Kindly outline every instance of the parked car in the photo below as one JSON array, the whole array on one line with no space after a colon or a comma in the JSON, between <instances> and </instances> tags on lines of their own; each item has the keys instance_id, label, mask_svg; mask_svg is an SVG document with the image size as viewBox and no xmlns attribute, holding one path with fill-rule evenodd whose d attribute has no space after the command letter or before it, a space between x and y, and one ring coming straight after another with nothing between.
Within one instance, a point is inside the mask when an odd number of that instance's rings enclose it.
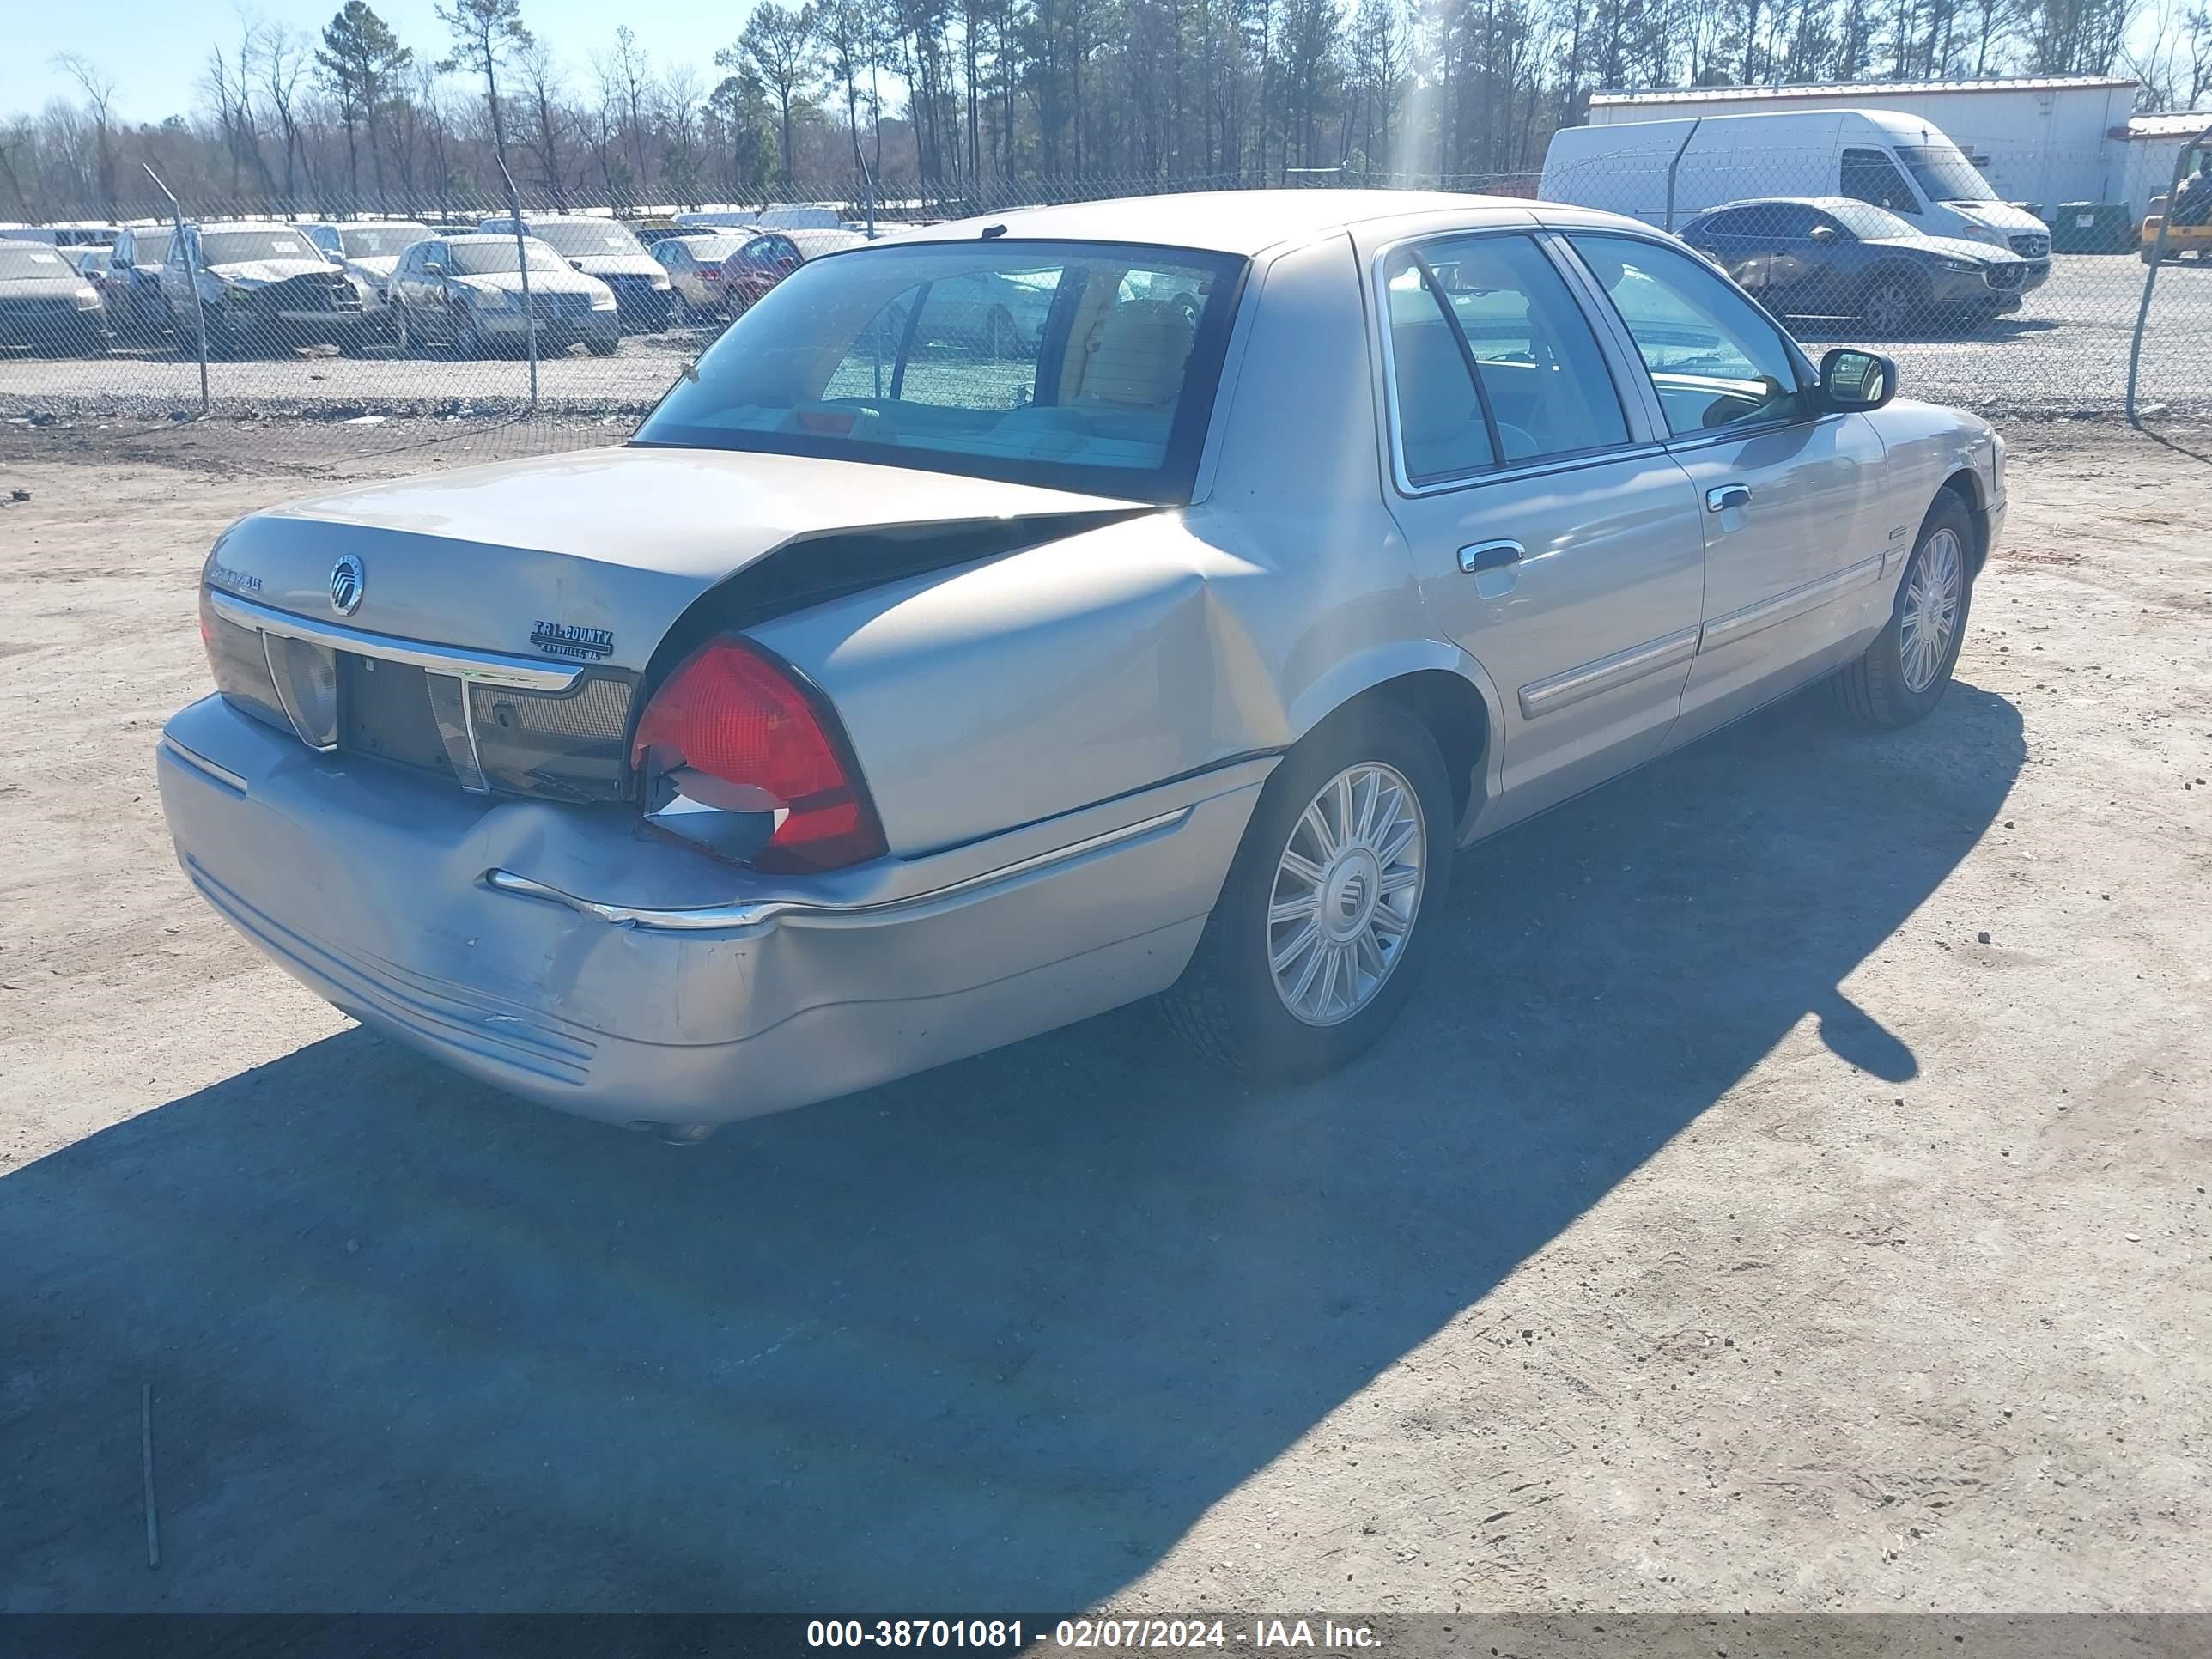
<instances>
[{"instance_id":1,"label":"parked car","mask_svg":"<svg viewBox=\"0 0 2212 1659\"><path fill-rule=\"evenodd\" d=\"M1698 204L1753 197L1802 199L1842 197L1860 200L1902 216L1920 234L1978 242L2013 253L2027 264L2023 291L2039 287L2050 276L2051 228L2024 210L2002 201L1974 164L1942 131L1919 116L1876 109L1825 109L1559 128L1547 150L1539 194L1547 199L1626 213L1670 231L1680 229Z\"/></svg>"},{"instance_id":2,"label":"parked car","mask_svg":"<svg viewBox=\"0 0 2212 1659\"><path fill-rule=\"evenodd\" d=\"M606 217L532 215L526 223L526 231L569 262L574 269L599 280L614 292L623 328L633 331L657 331L667 328L673 314L669 276L626 226ZM484 220L481 230L514 235L513 217Z\"/></svg>"},{"instance_id":3,"label":"parked car","mask_svg":"<svg viewBox=\"0 0 2212 1659\"><path fill-rule=\"evenodd\" d=\"M181 353L198 350L192 297L197 286L210 355L242 356L301 343L335 344L351 351L366 344L368 324L360 296L352 282L295 228L271 222L186 224L173 238L159 278Z\"/></svg>"},{"instance_id":4,"label":"parked car","mask_svg":"<svg viewBox=\"0 0 2212 1659\"><path fill-rule=\"evenodd\" d=\"M434 234L428 226L412 220L304 223L298 228L329 259L339 265L354 283L371 330L388 337L392 327L386 292L392 270L409 246Z\"/></svg>"},{"instance_id":5,"label":"parked car","mask_svg":"<svg viewBox=\"0 0 2212 1659\"><path fill-rule=\"evenodd\" d=\"M680 230L726 231L757 227L759 218L758 210L724 209L682 212L673 216L673 225Z\"/></svg>"},{"instance_id":6,"label":"parked car","mask_svg":"<svg viewBox=\"0 0 2212 1659\"><path fill-rule=\"evenodd\" d=\"M616 295L605 283L576 270L548 245L532 238L518 244L511 233L443 235L414 244L399 258L388 283L395 337L404 351L434 344L449 345L459 356L477 356L494 349L525 349L534 313L540 352L554 352L581 342L595 355L611 355L619 346L620 327ZM528 258L529 310L523 307L523 255Z\"/></svg>"},{"instance_id":7,"label":"parked car","mask_svg":"<svg viewBox=\"0 0 2212 1659\"><path fill-rule=\"evenodd\" d=\"M166 262L173 233L168 226L122 228L109 253L106 272L94 280L101 293L108 326L115 337L127 343L149 345L161 343L172 327L172 318L161 283L161 268Z\"/></svg>"},{"instance_id":8,"label":"parked car","mask_svg":"<svg viewBox=\"0 0 2212 1659\"><path fill-rule=\"evenodd\" d=\"M1923 235L1898 216L1855 199L1831 198L1804 200L1767 198L1729 204L1699 214L1682 228L1681 240L1711 259L1779 317L1808 319L1855 319L1876 339L1944 328L1976 327L1997 314L2020 310L2027 264L2010 253L1976 242Z\"/></svg>"},{"instance_id":9,"label":"parked car","mask_svg":"<svg viewBox=\"0 0 2212 1659\"><path fill-rule=\"evenodd\" d=\"M732 313L727 284L729 260L757 238L747 233L727 234L703 230L679 230L655 241L648 251L667 272L671 282L674 321L683 325L709 318L728 319Z\"/></svg>"},{"instance_id":10,"label":"parked car","mask_svg":"<svg viewBox=\"0 0 2212 1659\"><path fill-rule=\"evenodd\" d=\"M805 264L727 329L626 444L356 488L246 518L222 536L202 571L201 616L217 692L172 718L158 750L162 805L185 871L216 909L300 981L362 1021L480 1079L576 1113L692 1139L713 1124L839 1095L1155 994L1202 1052L1263 1080L1316 1075L1378 1040L1448 927L1454 851L1819 679L1869 726L1905 727L1938 706L2005 506L2002 441L1974 415L1899 400L1888 359L1839 348L1817 367L1742 290L1670 238L1614 215L1445 194L1292 191L1164 197L998 214ZM948 285L1048 277L1055 300L1036 366L914 377L913 341ZM917 313L886 357L879 319Z\"/></svg>"},{"instance_id":11,"label":"parked car","mask_svg":"<svg viewBox=\"0 0 2212 1659\"><path fill-rule=\"evenodd\" d=\"M866 238L837 228L805 228L771 231L752 236L723 258L723 289L726 314L734 315L750 305L808 259L865 244Z\"/></svg>"},{"instance_id":12,"label":"parked car","mask_svg":"<svg viewBox=\"0 0 2212 1659\"><path fill-rule=\"evenodd\" d=\"M57 248L27 240L0 240L0 344L49 352L86 353L105 349L106 337L100 297L92 283Z\"/></svg>"}]
</instances>

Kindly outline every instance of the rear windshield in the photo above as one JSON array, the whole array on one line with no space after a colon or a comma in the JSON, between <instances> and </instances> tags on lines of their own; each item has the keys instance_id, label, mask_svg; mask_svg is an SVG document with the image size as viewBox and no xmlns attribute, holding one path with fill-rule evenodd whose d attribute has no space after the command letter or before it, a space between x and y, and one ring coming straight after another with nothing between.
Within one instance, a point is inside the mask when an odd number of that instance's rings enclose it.
<instances>
[{"instance_id":1,"label":"rear windshield","mask_svg":"<svg viewBox=\"0 0 2212 1659\"><path fill-rule=\"evenodd\" d=\"M805 264L745 312L647 418L635 440L641 444L805 454L947 471L1160 502L1188 499L1243 262L1226 254L1127 245L1000 241L969 244L880 244Z\"/></svg>"}]
</instances>

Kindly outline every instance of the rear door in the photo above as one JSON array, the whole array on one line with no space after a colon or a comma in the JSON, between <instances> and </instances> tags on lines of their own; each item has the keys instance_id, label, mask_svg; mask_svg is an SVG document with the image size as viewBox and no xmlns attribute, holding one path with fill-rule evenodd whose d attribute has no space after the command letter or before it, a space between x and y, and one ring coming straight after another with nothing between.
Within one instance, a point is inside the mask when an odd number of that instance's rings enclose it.
<instances>
[{"instance_id":1,"label":"rear door","mask_svg":"<svg viewBox=\"0 0 2212 1659\"><path fill-rule=\"evenodd\" d=\"M1674 741L1686 741L1841 662L1886 612L1884 575L1893 568L1900 544L1890 541L1884 446L1863 415L1819 413L1811 394L1809 368L1772 319L1701 262L1675 246L1629 234L1574 232L1566 236L1648 372L1647 388L1665 424L1667 452L1694 483L1705 550L1704 616Z\"/></svg>"},{"instance_id":2,"label":"rear door","mask_svg":"<svg viewBox=\"0 0 2212 1659\"><path fill-rule=\"evenodd\" d=\"M1828 246L1814 240L1814 228L1826 222L1832 233L1836 228L1815 210L1803 204L1778 203L1763 205L1767 240L1767 282L1757 296L1778 316L1818 316L1835 314L1832 277L1835 258Z\"/></svg>"},{"instance_id":3,"label":"rear door","mask_svg":"<svg viewBox=\"0 0 2212 1659\"><path fill-rule=\"evenodd\" d=\"M1504 796L1482 821L1493 829L1571 795L1656 753L1675 718L1700 619L1702 552L1696 498L1685 474L1659 444L1643 402L1624 381L1633 368L1606 350L1549 235L1521 230L1434 235L1370 253L1381 317L1393 479L1389 504L1407 539L1427 605L1441 627L1480 663L1500 696Z\"/></svg>"},{"instance_id":4,"label":"rear door","mask_svg":"<svg viewBox=\"0 0 2212 1659\"><path fill-rule=\"evenodd\" d=\"M1685 234L1684 240L1747 291L1757 294L1765 283L1770 246L1762 236L1759 207L1727 208L1712 215Z\"/></svg>"}]
</instances>

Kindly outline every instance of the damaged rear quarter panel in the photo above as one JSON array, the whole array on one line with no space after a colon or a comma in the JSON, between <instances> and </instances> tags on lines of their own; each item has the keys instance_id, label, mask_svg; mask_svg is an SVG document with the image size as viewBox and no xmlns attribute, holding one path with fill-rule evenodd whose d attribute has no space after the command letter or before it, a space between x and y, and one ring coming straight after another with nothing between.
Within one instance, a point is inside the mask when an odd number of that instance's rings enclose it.
<instances>
[{"instance_id":1,"label":"damaged rear quarter panel","mask_svg":"<svg viewBox=\"0 0 2212 1659\"><path fill-rule=\"evenodd\" d=\"M894 854L909 856L994 835L1245 756L1280 750L1423 641L1426 621L1408 556L1382 503L1364 319L1348 239L1337 235L1275 257L1246 291L1248 337L1216 404L1211 464L1193 506L1147 514L970 567L854 594L748 630L817 680L843 720Z\"/></svg>"}]
</instances>

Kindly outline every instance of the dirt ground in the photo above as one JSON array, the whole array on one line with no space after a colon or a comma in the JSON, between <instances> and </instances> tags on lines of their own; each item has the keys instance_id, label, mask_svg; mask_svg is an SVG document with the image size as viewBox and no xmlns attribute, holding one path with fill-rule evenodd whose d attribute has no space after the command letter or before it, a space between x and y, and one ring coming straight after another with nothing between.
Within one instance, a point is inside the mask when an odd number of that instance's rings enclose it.
<instances>
[{"instance_id":1,"label":"dirt ground","mask_svg":"<svg viewBox=\"0 0 2212 1659\"><path fill-rule=\"evenodd\" d=\"M2212 1608L2212 1287L2205 1266L2212 1180L2212 462L2121 429L2013 426L2011 527L1978 591L1959 684L1921 728L1870 739L1801 698L1468 854L1432 974L1391 1038L1345 1075L1284 1094L1245 1093L1181 1058L1142 1008L680 1150L548 1113L476 1087L355 1026L261 960L186 889L157 812L152 748L164 717L205 690L191 582L208 542L232 517L331 477L473 460L515 439L378 428L374 453L338 463L331 430L0 433L0 1609L1068 1609L1082 1604L1303 1611L2176 1611ZM138 1405L151 1384L163 1563L145 1565Z\"/></svg>"}]
</instances>

